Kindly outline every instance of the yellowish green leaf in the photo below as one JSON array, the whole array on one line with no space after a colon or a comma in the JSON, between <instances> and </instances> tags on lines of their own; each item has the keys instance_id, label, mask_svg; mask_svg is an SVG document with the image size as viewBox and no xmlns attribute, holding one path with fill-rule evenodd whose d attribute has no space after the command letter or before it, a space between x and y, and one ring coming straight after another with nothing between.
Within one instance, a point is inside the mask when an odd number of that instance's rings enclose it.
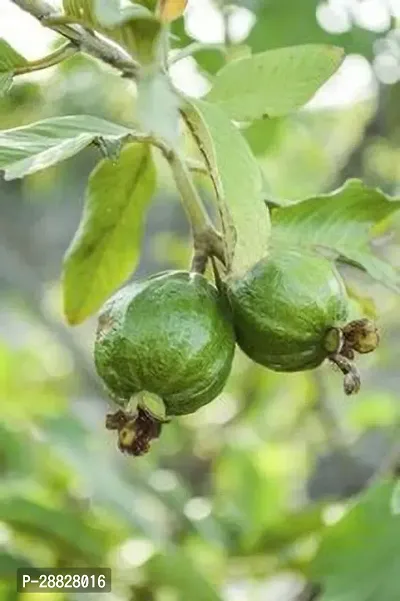
<instances>
[{"instance_id":1,"label":"yellowish green leaf","mask_svg":"<svg viewBox=\"0 0 400 601\"><path fill-rule=\"evenodd\" d=\"M69 324L78 324L100 308L101 304L121 285L135 268L138 262L143 231L144 215L153 195L155 187L155 171L149 146L142 144L130 144L123 149L117 164L108 159L102 160L92 173L89 180L82 220L65 258L63 276L64 311Z\"/></svg>"}]
</instances>

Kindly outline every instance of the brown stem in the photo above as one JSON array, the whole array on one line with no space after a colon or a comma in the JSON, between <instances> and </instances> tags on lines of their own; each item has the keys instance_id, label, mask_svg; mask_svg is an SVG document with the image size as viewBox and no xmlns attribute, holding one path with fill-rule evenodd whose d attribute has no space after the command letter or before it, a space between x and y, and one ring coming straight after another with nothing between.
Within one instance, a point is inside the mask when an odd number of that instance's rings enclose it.
<instances>
[{"instance_id":1,"label":"brown stem","mask_svg":"<svg viewBox=\"0 0 400 601\"><path fill-rule=\"evenodd\" d=\"M114 43L109 42L106 38L97 36L94 32L89 31L83 27L59 23L60 24L46 25L46 19L49 24L52 19L56 20L60 18L60 15L54 14L54 8L44 0L11 0L14 4L40 21L43 25L48 27L70 40L79 49L97 58L119 70L127 77L137 78L139 70L139 65L124 50Z\"/></svg>"}]
</instances>

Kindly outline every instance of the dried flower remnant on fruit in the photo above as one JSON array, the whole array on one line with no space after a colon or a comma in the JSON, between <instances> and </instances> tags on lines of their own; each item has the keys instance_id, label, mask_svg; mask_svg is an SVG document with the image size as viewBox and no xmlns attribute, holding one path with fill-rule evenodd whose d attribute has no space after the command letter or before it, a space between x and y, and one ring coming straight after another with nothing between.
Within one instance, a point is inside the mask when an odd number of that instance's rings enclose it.
<instances>
[{"instance_id":1,"label":"dried flower remnant on fruit","mask_svg":"<svg viewBox=\"0 0 400 601\"><path fill-rule=\"evenodd\" d=\"M118 448L123 452L135 456L140 456L145 454L149 451L151 442L159 437L161 433L162 423L149 415L145 410L138 408L137 413L131 413L120 410L106 416L106 429L111 430L116 430L118 433Z\"/></svg>"},{"instance_id":2,"label":"dried flower remnant on fruit","mask_svg":"<svg viewBox=\"0 0 400 601\"><path fill-rule=\"evenodd\" d=\"M361 354L364 354L372 352L378 347L380 339L378 328L375 323L368 319L360 319L351 322L343 328L344 342L344 347L348 348Z\"/></svg>"},{"instance_id":3,"label":"dried flower remnant on fruit","mask_svg":"<svg viewBox=\"0 0 400 601\"><path fill-rule=\"evenodd\" d=\"M329 358L332 363L337 366L344 375L343 384L344 391L346 395L350 395L355 394L360 390L361 382L360 375L357 368L354 364L353 361L339 353L333 353L329 355Z\"/></svg>"},{"instance_id":4,"label":"dried flower remnant on fruit","mask_svg":"<svg viewBox=\"0 0 400 601\"><path fill-rule=\"evenodd\" d=\"M341 344L335 353L330 353L329 358L333 363L337 365L344 375L344 387L345 393L349 395L357 393L360 389L361 381L360 376L354 362L356 353L363 354L372 352L378 347L380 338L379 331L375 323L367 319L358 319L350 322L340 329L341 333Z\"/></svg>"}]
</instances>

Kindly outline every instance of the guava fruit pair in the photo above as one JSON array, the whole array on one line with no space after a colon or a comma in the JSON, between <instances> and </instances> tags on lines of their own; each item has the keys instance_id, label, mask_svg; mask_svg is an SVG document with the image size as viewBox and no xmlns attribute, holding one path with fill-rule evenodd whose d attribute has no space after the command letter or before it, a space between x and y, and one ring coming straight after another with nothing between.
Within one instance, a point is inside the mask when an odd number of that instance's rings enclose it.
<instances>
[{"instance_id":1,"label":"guava fruit pair","mask_svg":"<svg viewBox=\"0 0 400 601\"><path fill-rule=\"evenodd\" d=\"M148 451L151 440L159 436L162 423L171 416L191 413L214 399L222 390L230 372L236 342L252 360L276 371L300 371L317 367L328 357L344 372L344 387L347 394L358 391L360 380L353 362L355 352L370 352L378 345L378 336L375 326L366 319L347 323L348 300L343 282L332 263L320 255L296 249L274 249L242 277L229 276L221 283L218 291L203 275L181 271L169 271L123 288L106 303L100 315L95 346L95 364L111 395L121 409L107 417L106 428L118 431L119 449L134 455L141 455Z\"/></svg>"}]
</instances>

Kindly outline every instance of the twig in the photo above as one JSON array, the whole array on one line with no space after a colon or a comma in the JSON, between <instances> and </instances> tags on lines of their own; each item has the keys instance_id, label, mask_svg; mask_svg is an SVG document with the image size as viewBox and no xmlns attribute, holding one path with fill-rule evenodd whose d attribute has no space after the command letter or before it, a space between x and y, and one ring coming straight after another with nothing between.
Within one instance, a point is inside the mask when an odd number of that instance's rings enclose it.
<instances>
[{"instance_id":1,"label":"twig","mask_svg":"<svg viewBox=\"0 0 400 601\"><path fill-rule=\"evenodd\" d=\"M54 14L54 8L44 0L11 0L14 4L40 21L46 27L48 27L70 40L80 51L87 53L99 59L117 69L126 77L137 78L139 70L139 64L130 57L121 47L105 38L85 29L78 25L55 24L57 19L60 15ZM47 19L49 24L53 18L55 23L51 25L46 23Z\"/></svg>"}]
</instances>

